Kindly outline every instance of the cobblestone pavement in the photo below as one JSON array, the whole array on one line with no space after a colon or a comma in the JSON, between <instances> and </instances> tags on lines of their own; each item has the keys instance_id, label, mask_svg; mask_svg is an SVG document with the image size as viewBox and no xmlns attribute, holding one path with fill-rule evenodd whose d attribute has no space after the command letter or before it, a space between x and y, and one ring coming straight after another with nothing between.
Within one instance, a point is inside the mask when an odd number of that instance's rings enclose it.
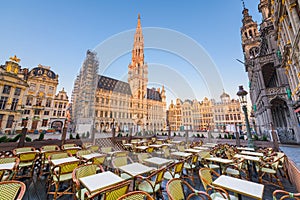
<instances>
[{"instance_id":1,"label":"cobblestone pavement","mask_svg":"<svg viewBox=\"0 0 300 200\"><path fill-rule=\"evenodd\" d=\"M298 169L300 170L300 145L280 145L280 149L292 160L294 161Z\"/></svg>"}]
</instances>

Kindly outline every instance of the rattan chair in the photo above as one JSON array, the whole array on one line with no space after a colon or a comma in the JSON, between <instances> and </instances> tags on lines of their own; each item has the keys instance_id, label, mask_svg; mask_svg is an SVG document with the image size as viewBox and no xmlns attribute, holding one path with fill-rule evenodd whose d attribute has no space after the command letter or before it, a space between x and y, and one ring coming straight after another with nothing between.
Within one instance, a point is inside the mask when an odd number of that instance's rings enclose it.
<instances>
[{"instance_id":1,"label":"rattan chair","mask_svg":"<svg viewBox=\"0 0 300 200\"><path fill-rule=\"evenodd\" d=\"M69 153L74 156L81 148L79 147L75 144L65 144L61 146L61 149Z\"/></svg>"},{"instance_id":2,"label":"rattan chair","mask_svg":"<svg viewBox=\"0 0 300 200\"><path fill-rule=\"evenodd\" d=\"M198 161L199 159L200 163L200 164L206 168L210 168L214 170L219 170L219 165L211 163L205 160L207 159L204 158L208 158L211 157L210 152L206 151L201 151L201 153L200 151L198 155L199 155Z\"/></svg>"},{"instance_id":3,"label":"rattan chair","mask_svg":"<svg viewBox=\"0 0 300 200\"><path fill-rule=\"evenodd\" d=\"M198 156L197 154L193 154L192 156L187 159L184 163L184 168L186 172L186 174L184 174L184 178L189 178L194 184L194 173L198 166Z\"/></svg>"},{"instance_id":4,"label":"rattan chair","mask_svg":"<svg viewBox=\"0 0 300 200\"><path fill-rule=\"evenodd\" d=\"M49 174L49 163L48 158L53 154L59 153L60 151L59 147L56 145L46 145L48 146L44 146L40 149L42 154L41 159L41 165L39 177L43 176L41 175L45 175Z\"/></svg>"},{"instance_id":5,"label":"rattan chair","mask_svg":"<svg viewBox=\"0 0 300 200\"><path fill-rule=\"evenodd\" d=\"M19 148L13 149L13 154L16 155L20 153L27 152L35 151L36 149L33 147L21 147Z\"/></svg>"},{"instance_id":6,"label":"rattan chair","mask_svg":"<svg viewBox=\"0 0 300 200\"><path fill-rule=\"evenodd\" d=\"M195 189L189 184L185 181L179 178L175 178L170 180L169 180L166 185L166 189L168 196L170 200L180 200L184 199L188 200L192 198L195 199L196 196L198 198L196 199L201 199L203 200L208 199L206 200L211 200L211 198L207 193L203 191L199 191ZM190 192L188 195L187 190L184 189L184 187L188 189Z\"/></svg>"},{"instance_id":7,"label":"rattan chair","mask_svg":"<svg viewBox=\"0 0 300 200\"><path fill-rule=\"evenodd\" d=\"M277 196L280 196L279 200L289 199L293 199L300 200L300 193L292 193L287 191L281 190L275 190L273 193L273 200L277 200Z\"/></svg>"},{"instance_id":8,"label":"rattan chair","mask_svg":"<svg viewBox=\"0 0 300 200\"><path fill-rule=\"evenodd\" d=\"M128 190L131 182L129 179L128 181L124 181L120 183L105 188L92 194L91 194L88 192L85 193L85 199L96 199L96 197L101 197L101 200L116 200L120 197L127 193Z\"/></svg>"},{"instance_id":9,"label":"rattan chair","mask_svg":"<svg viewBox=\"0 0 300 200\"><path fill-rule=\"evenodd\" d=\"M113 169L113 171L117 174L122 178L126 180L127 179L131 179L132 177L132 176L126 173L122 173L119 171L119 167L127 165L131 163L133 163L133 161L130 157L126 156L121 156L123 157L116 157L112 158L111 162Z\"/></svg>"},{"instance_id":10,"label":"rattan chair","mask_svg":"<svg viewBox=\"0 0 300 200\"><path fill-rule=\"evenodd\" d=\"M164 179L164 174L166 170L165 168L159 168L161 169L157 170L146 177L140 176L140 175L136 177L136 181L137 189L148 193L153 195L154 199L156 198L156 193L159 192L162 197L162 195L161 184Z\"/></svg>"},{"instance_id":11,"label":"rattan chair","mask_svg":"<svg viewBox=\"0 0 300 200\"><path fill-rule=\"evenodd\" d=\"M3 200L22 200L23 196L24 196L26 189L26 187L24 183L23 182L11 180L12 181L8 181L0 182L0 199Z\"/></svg>"},{"instance_id":12,"label":"rattan chair","mask_svg":"<svg viewBox=\"0 0 300 200\"><path fill-rule=\"evenodd\" d=\"M60 149L58 145L47 145L43 146L40 148L41 152L46 151L59 151Z\"/></svg>"},{"instance_id":13,"label":"rattan chair","mask_svg":"<svg viewBox=\"0 0 300 200\"><path fill-rule=\"evenodd\" d=\"M48 188L48 195L51 194L55 195L54 196L53 199L56 199L65 194L74 194L74 190L72 182L72 173L75 168L79 166L80 161L78 160L79 161L68 162L57 165L52 168L52 179L50 184ZM59 187L61 183L65 183L63 182L69 182L69 187L64 190L65 191L59 191ZM50 191L53 184L55 187L55 191Z\"/></svg>"},{"instance_id":14,"label":"rattan chair","mask_svg":"<svg viewBox=\"0 0 300 200\"><path fill-rule=\"evenodd\" d=\"M35 151L31 151L33 152L26 152L18 153L17 155L19 159L20 162L19 163L18 171L16 177L16 179L25 178L30 178L30 180L33 176L35 163L38 157L38 153Z\"/></svg>"},{"instance_id":15,"label":"rattan chair","mask_svg":"<svg viewBox=\"0 0 300 200\"><path fill-rule=\"evenodd\" d=\"M134 191L123 195L116 200L154 200L154 198L150 196L147 192L141 191Z\"/></svg>"},{"instance_id":16,"label":"rattan chair","mask_svg":"<svg viewBox=\"0 0 300 200\"><path fill-rule=\"evenodd\" d=\"M278 165L279 167L281 157L274 156L271 158L267 158L268 161L266 162L262 160L259 161L261 162L257 162L258 179L260 183L266 182L265 183L280 187L282 189L284 188L282 183L278 176ZM266 174L270 175L267 177L269 177L268 179L264 179ZM276 181L273 181L274 180Z\"/></svg>"},{"instance_id":17,"label":"rattan chair","mask_svg":"<svg viewBox=\"0 0 300 200\"><path fill-rule=\"evenodd\" d=\"M249 180L249 174L247 168L247 164L246 166L245 159L243 158L237 158L239 159L234 159L234 162L232 164L228 165L223 169L222 174L232 176L238 178L244 178L245 176L245 179Z\"/></svg>"},{"instance_id":18,"label":"rattan chair","mask_svg":"<svg viewBox=\"0 0 300 200\"><path fill-rule=\"evenodd\" d=\"M87 193L87 189L81 186L79 179L80 178L92 175L97 173L97 168L98 170L100 167L100 171L103 172L104 170L101 165L89 164L85 165L82 165L75 168L72 173L72 177L74 184L76 195L75 195L77 199L84 199L84 195L86 191Z\"/></svg>"},{"instance_id":19,"label":"rattan chair","mask_svg":"<svg viewBox=\"0 0 300 200\"><path fill-rule=\"evenodd\" d=\"M178 161L173 163L166 167L166 170L164 174L164 179L169 180L173 179L174 178L180 178L182 175L184 164L185 160L180 160L182 161Z\"/></svg>"},{"instance_id":20,"label":"rattan chair","mask_svg":"<svg viewBox=\"0 0 300 200\"><path fill-rule=\"evenodd\" d=\"M228 192L221 188L215 187L212 185L213 179L213 175L217 177L219 177L219 174L212 169L208 168L203 168L199 169L199 176L203 186L207 193L210 193L210 197L213 199L227 199L236 200L237 198L236 196L228 194Z\"/></svg>"},{"instance_id":21,"label":"rattan chair","mask_svg":"<svg viewBox=\"0 0 300 200\"><path fill-rule=\"evenodd\" d=\"M14 164L13 168L1 169L0 172L0 181L2 181L13 180L15 177L18 169L19 163L19 158L15 157L2 157L4 158L0 158L0 164L14 163Z\"/></svg>"}]
</instances>

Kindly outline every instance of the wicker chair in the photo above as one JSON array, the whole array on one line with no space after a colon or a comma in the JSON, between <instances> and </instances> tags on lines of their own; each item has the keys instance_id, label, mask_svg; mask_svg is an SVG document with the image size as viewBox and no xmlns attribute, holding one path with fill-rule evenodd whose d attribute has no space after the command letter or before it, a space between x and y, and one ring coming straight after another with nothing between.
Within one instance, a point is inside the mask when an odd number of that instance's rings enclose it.
<instances>
[{"instance_id":1,"label":"wicker chair","mask_svg":"<svg viewBox=\"0 0 300 200\"><path fill-rule=\"evenodd\" d=\"M144 160L148 158L151 158L153 156L151 154L147 153L138 153L137 155L138 161L139 163L146 164Z\"/></svg>"},{"instance_id":2,"label":"wicker chair","mask_svg":"<svg viewBox=\"0 0 300 200\"><path fill-rule=\"evenodd\" d=\"M74 194L74 189L72 183L70 183L68 188L67 188L63 191L59 191L59 189L60 183L67 182L71 182L72 180L72 173L75 168L79 166L80 161L74 161L72 162L68 162L57 165L52 168L52 179L49 187L48 188L48 195L51 194L55 195L54 196L53 199L56 199L65 194ZM50 191L52 185L55 185L55 191Z\"/></svg>"},{"instance_id":3,"label":"wicker chair","mask_svg":"<svg viewBox=\"0 0 300 200\"><path fill-rule=\"evenodd\" d=\"M43 175L46 175L50 173L49 168L49 161L48 159L51 155L56 154L60 152L59 150L48 150L50 151L45 151L42 155L41 161L41 165L39 177Z\"/></svg>"},{"instance_id":4,"label":"wicker chair","mask_svg":"<svg viewBox=\"0 0 300 200\"><path fill-rule=\"evenodd\" d=\"M127 179L131 179L132 177L132 176L126 173L120 173L120 172L118 168L125 165L132 163L133 163L133 161L130 157L126 156L121 156L123 157L116 157L112 158L111 162L113 167L114 172L120 176L122 176L120 177L126 180Z\"/></svg>"},{"instance_id":5,"label":"wicker chair","mask_svg":"<svg viewBox=\"0 0 300 200\"><path fill-rule=\"evenodd\" d=\"M0 182L0 199L11 200L22 200L23 197L25 193L26 189L26 187L24 183L19 181L15 181L11 180L12 181L8 181Z\"/></svg>"},{"instance_id":6,"label":"wicker chair","mask_svg":"<svg viewBox=\"0 0 300 200\"><path fill-rule=\"evenodd\" d=\"M185 160L180 160L182 161L178 161L173 163L168 166L167 165L166 172L164 174L164 179L169 180L173 179L174 178L180 178L182 174Z\"/></svg>"},{"instance_id":7,"label":"wicker chair","mask_svg":"<svg viewBox=\"0 0 300 200\"><path fill-rule=\"evenodd\" d=\"M43 146L40 148L41 152L44 151L59 151L60 150L59 146L55 145L46 145L44 146Z\"/></svg>"},{"instance_id":8,"label":"wicker chair","mask_svg":"<svg viewBox=\"0 0 300 200\"><path fill-rule=\"evenodd\" d=\"M156 193L159 192L162 197L162 195L161 184L164 179L165 168L160 168L160 169L152 173L148 176L146 177L140 176L140 175L136 177L136 181L137 189L143 191L144 191L150 194L153 194L154 200L156 197Z\"/></svg>"},{"instance_id":9,"label":"wicker chair","mask_svg":"<svg viewBox=\"0 0 300 200\"><path fill-rule=\"evenodd\" d=\"M18 169L19 163L19 158L15 157L3 157L5 158L0 158L0 164L3 164L14 163L14 164L13 168L1 169L0 172L0 181L5 181L14 179L16 175Z\"/></svg>"},{"instance_id":10,"label":"wicker chair","mask_svg":"<svg viewBox=\"0 0 300 200\"><path fill-rule=\"evenodd\" d=\"M274 156L270 158L266 158L269 160L266 162L265 163L262 159L261 161L257 163L258 179L260 183L266 182L265 183L280 187L282 189L284 188L282 183L277 174L278 170L278 167L280 163L281 157L275 156ZM269 180L265 179L264 178L265 175L269 174ZM275 179L275 182L272 181Z\"/></svg>"},{"instance_id":11,"label":"wicker chair","mask_svg":"<svg viewBox=\"0 0 300 200\"><path fill-rule=\"evenodd\" d=\"M75 187L76 195L75 195L77 199L84 199L84 195L86 191L87 193L87 189L81 186L79 179L80 178L92 175L97 173L97 168L100 168L100 171L103 172L104 170L101 165L89 164L85 165L82 165L75 168L72 173L72 177L74 184L75 182Z\"/></svg>"},{"instance_id":12,"label":"wicker chair","mask_svg":"<svg viewBox=\"0 0 300 200\"><path fill-rule=\"evenodd\" d=\"M61 146L61 149L69 153L74 156L80 149L80 147L79 147L75 144L65 144Z\"/></svg>"},{"instance_id":13,"label":"wicker chair","mask_svg":"<svg viewBox=\"0 0 300 200\"><path fill-rule=\"evenodd\" d=\"M130 192L124 195L123 195L116 200L154 200L154 198L150 196L147 192L141 191L132 191L134 192Z\"/></svg>"},{"instance_id":14,"label":"wicker chair","mask_svg":"<svg viewBox=\"0 0 300 200\"><path fill-rule=\"evenodd\" d=\"M281 196L279 200L289 199L293 199L300 200L300 193L291 193L287 191L281 190L275 190L273 193L273 200L277 200L277 197L275 197L280 195Z\"/></svg>"},{"instance_id":15,"label":"wicker chair","mask_svg":"<svg viewBox=\"0 0 300 200\"><path fill-rule=\"evenodd\" d=\"M101 196L101 200L116 200L120 197L127 193L128 190L131 182L129 179L128 181L124 181L120 183L105 188L92 194L89 194L87 191L85 194L85 199L97 199L95 198Z\"/></svg>"},{"instance_id":16,"label":"wicker chair","mask_svg":"<svg viewBox=\"0 0 300 200\"><path fill-rule=\"evenodd\" d=\"M214 170L219 170L219 165L215 164L213 164L209 162L208 162L204 159L207 158L211 157L210 152L205 151L201 151L198 155L199 155L198 161L199 159L200 163L201 164L206 168L210 168Z\"/></svg>"},{"instance_id":17,"label":"wicker chair","mask_svg":"<svg viewBox=\"0 0 300 200\"><path fill-rule=\"evenodd\" d=\"M13 154L16 155L20 153L27 152L35 151L36 149L33 147L23 147L19 148L13 149Z\"/></svg>"},{"instance_id":18,"label":"wicker chair","mask_svg":"<svg viewBox=\"0 0 300 200\"><path fill-rule=\"evenodd\" d=\"M213 175L218 177L220 175L212 169L208 168L202 168L200 169L199 170L199 176L203 186L207 193L211 193L210 196L213 199L228 199L235 200L238 198L233 195L228 194L228 192L221 188L215 187L212 185L213 179Z\"/></svg>"},{"instance_id":19,"label":"wicker chair","mask_svg":"<svg viewBox=\"0 0 300 200\"><path fill-rule=\"evenodd\" d=\"M208 199L206 200L211 200L211 198L207 193L203 191L199 191L195 189L191 186L185 181L179 178L175 178L170 180L169 180L166 185L166 189L168 196L170 200L179 200L186 199L188 200L192 198L195 199L195 197L196 197L203 200ZM190 191L189 196L186 191L185 189L184 191L184 186Z\"/></svg>"},{"instance_id":20,"label":"wicker chair","mask_svg":"<svg viewBox=\"0 0 300 200\"><path fill-rule=\"evenodd\" d=\"M234 163L231 164L226 166L223 171L222 173L225 175L229 175L237 178L241 178L245 177L245 179L249 180L249 174L247 168L246 170L247 165L245 163L245 159L243 158L237 158L239 159L234 159Z\"/></svg>"},{"instance_id":21,"label":"wicker chair","mask_svg":"<svg viewBox=\"0 0 300 200\"><path fill-rule=\"evenodd\" d=\"M35 163L37 158L38 158L38 153L35 151L31 151L33 152L26 152L18 153L17 155L19 159L19 165L18 172L16 176L17 179L22 178L30 178L30 180L33 176ZM28 170L23 170L26 169ZM28 173L25 173L26 172Z\"/></svg>"},{"instance_id":22,"label":"wicker chair","mask_svg":"<svg viewBox=\"0 0 300 200\"><path fill-rule=\"evenodd\" d=\"M184 175L185 178L187 178L191 179L194 184L194 173L197 167L198 161L198 155L196 154L194 154L184 162L184 169L185 169L187 174Z\"/></svg>"}]
</instances>

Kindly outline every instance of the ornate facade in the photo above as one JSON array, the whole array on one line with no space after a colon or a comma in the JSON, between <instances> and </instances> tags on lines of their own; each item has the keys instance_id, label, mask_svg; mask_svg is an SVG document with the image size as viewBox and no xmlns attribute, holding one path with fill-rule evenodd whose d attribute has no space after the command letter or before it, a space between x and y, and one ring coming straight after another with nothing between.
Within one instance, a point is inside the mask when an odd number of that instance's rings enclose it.
<instances>
[{"instance_id":1,"label":"ornate facade","mask_svg":"<svg viewBox=\"0 0 300 200\"><path fill-rule=\"evenodd\" d=\"M255 115L258 132L268 134L272 127L276 128L280 140L284 142L300 142L300 135L298 124L292 106L292 100L289 95L290 87L285 71L281 66L282 62L281 50L279 48L278 50L276 24L274 25L271 15L275 10L270 6L271 1L274 5L274 1L261 0L258 7L260 12L262 13L262 21L260 25L260 30L258 30L257 23L254 22L248 10L244 6L243 15L243 24L241 30L242 42L242 46L244 54L245 64L245 69L248 74L249 81L250 97L252 102L254 115ZM284 3L286 1L276 1L278 3Z\"/></svg>"},{"instance_id":2,"label":"ornate facade","mask_svg":"<svg viewBox=\"0 0 300 200\"><path fill-rule=\"evenodd\" d=\"M4 65L0 67L2 79L1 78L0 90L2 91L0 103L1 107L0 108L1 112L0 117L0 126L2 131L7 133L11 132L20 131L22 127L26 127L30 130L37 130L53 128L60 130L64 126L66 117L66 106L68 102L68 98L65 91L61 91L58 95L60 99L55 100L55 95L58 82L58 75L57 75L47 67L40 65L29 71L27 68L22 69L19 64L20 60L16 56L7 61ZM62 100L65 103L61 103Z\"/></svg>"},{"instance_id":3,"label":"ornate facade","mask_svg":"<svg viewBox=\"0 0 300 200\"><path fill-rule=\"evenodd\" d=\"M244 118L241 110L241 106L238 100L230 99L230 95L223 93L220 97L222 101L218 102L214 100L209 100L206 96L200 103L196 100L185 100L183 103L180 99L176 99L176 104L174 104L172 100L168 111L168 121L172 131L186 130L199 131L213 130L217 129L219 131L225 131L228 126L243 126Z\"/></svg>"},{"instance_id":4,"label":"ornate facade","mask_svg":"<svg viewBox=\"0 0 300 200\"><path fill-rule=\"evenodd\" d=\"M298 124L300 121L300 99L299 101L300 93L300 84L299 80L300 76L300 17L300 8L299 1L293 0L279 1L271 0L271 19L274 25L278 48L278 53L280 52L281 67L285 69L285 74L287 75L290 87L289 95L290 95L294 103L294 108L298 118Z\"/></svg>"},{"instance_id":5,"label":"ornate facade","mask_svg":"<svg viewBox=\"0 0 300 200\"><path fill-rule=\"evenodd\" d=\"M95 52L90 52L87 54L93 54L92 58L87 57L86 61L90 60L91 65L84 64L75 82L72 97L74 115L73 119L78 127L80 119L80 112L89 108L95 112L87 116L93 123L92 126L98 132L110 132L114 127L116 131L133 132L138 132L146 130L155 131L165 129L166 117L166 99L164 87L161 89L147 88L148 82L148 67L144 60L144 40L142 32L141 21L139 16L135 34L132 52L132 60L128 67L128 83L101 75L97 75L95 93L93 93L92 86L87 85L89 81L85 80L95 79L94 75L98 68L98 62ZM85 105L81 102L94 102L94 105ZM90 79L84 78L91 75ZM89 94L94 96L86 96ZM80 131L77 126L77 131Z\"/></svg>"}]
</instances>

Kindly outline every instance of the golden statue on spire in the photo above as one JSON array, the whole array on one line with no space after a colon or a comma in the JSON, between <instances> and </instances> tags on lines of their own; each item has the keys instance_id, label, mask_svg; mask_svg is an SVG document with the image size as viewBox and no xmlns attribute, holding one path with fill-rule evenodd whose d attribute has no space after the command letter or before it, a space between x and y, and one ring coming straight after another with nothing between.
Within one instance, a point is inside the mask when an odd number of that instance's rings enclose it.
<instances>
[{"instance_id":1,"label":"golden statue on spire","mask_svg":"<svg viewBox=\"0 0 300 200\"><path fill-rule=\"evenodd\" d=\"M21 59L17 58L17 56L15 54L14 57L12 57L8 58L12 61L17 62L15 63L19 63Z\"/></svg>"}]
</instances>

